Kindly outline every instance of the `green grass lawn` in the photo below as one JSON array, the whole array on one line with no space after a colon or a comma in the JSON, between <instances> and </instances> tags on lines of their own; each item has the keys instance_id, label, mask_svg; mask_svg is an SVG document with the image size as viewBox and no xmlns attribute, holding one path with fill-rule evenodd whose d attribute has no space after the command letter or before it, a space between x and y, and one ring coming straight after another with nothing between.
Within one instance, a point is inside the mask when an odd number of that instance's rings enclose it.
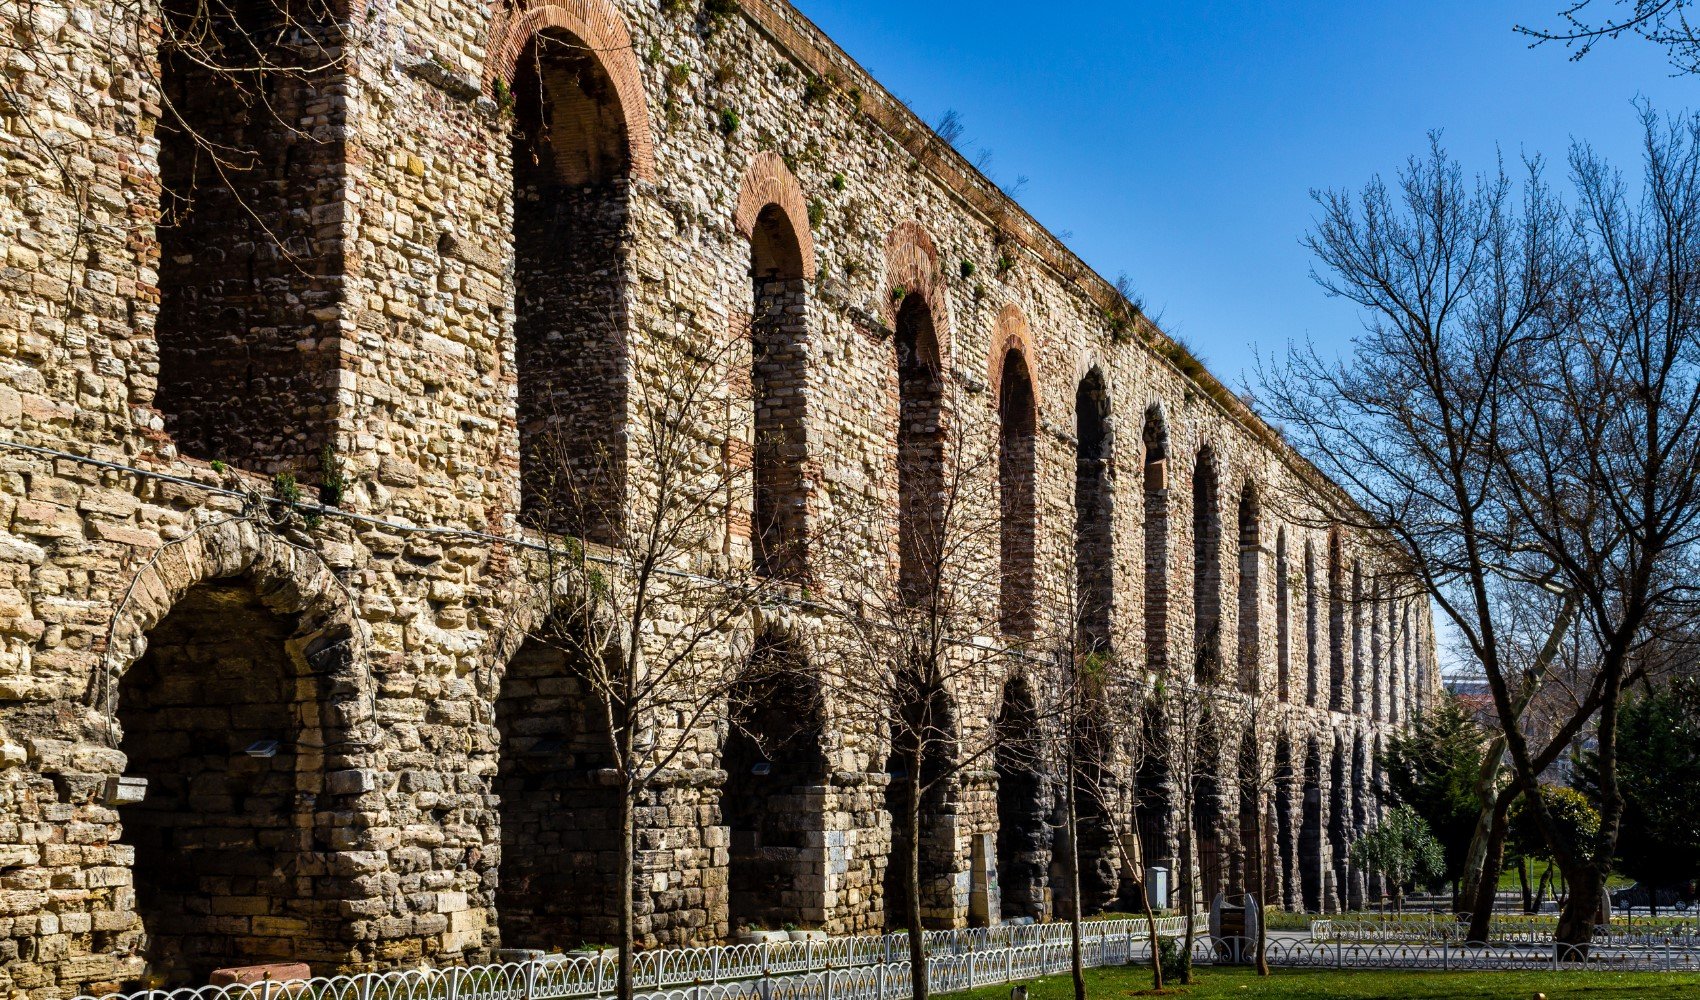
<instances>
[{"instance_id":1,"label":"green grass lawn","mask_svg":"<svg viewBox=\"0 0 1700 1000\"><path fill-rule=\"evenodd\" d=\"M1194 986L1170 986L1163 994L1197 1000L1228 998L1264 1000L1450 1000L1454 998L1492 998L1496 1000L1527 1000L1542 992L1550 1000L1650 1000L1700 997L1700 974L1621 973L1463 972L1402 972L1299 970L1275 970L1270 978L1260 979L1252 969L1198 968ZM1088 996L1093 1000L1109 1000L1150 995L1150 970L1145 967L1117 967L1087 970ZM1072 1000L1072 983L1067 975L1051 976L1029 983L1029 1000ZM969 1000L1008 1000L1010 987L1001 985L957 995Z\"/></svg>"}]
</instances>

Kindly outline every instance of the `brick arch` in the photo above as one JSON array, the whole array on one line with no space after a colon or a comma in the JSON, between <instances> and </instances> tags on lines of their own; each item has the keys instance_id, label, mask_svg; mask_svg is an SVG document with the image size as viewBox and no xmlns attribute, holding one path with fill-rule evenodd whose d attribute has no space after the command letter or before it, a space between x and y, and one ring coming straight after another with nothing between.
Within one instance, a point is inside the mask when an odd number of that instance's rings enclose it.
<instances>
[{"instance_id":1,"label":"brick arch","mask_svg":"<svg viewBox=\"0 0 1700 1000\"><path fill-rule=\"evenodd\" d=\"M641 69L625 19L609 0L539 0L527 8L498 11L493 23L483 83L486 94L493 94L497 79L511 85L521 55L534 35L553 28L571 33L593 51L613 85L623 114L631 171L637 179L653 183L656 179L653 131L641 74Z\"/></svg>"},{"instance_id":2,"label":"brick arch","mask_svg":"<svg viewBox=\"0 0 1700 1000\"><path fill-rule=\"evenodd\" d=\"M737 230L747 239L753 239L757 223L762 211L771 205L780 209L785 215L797 242L802 259L803 278L813 282L817 273L817 258L815 242L810 228L807 205L801 186L780 155L771 151L763 151L756 156L744 175L734 219Z\"/></svg>"},{"instance_id":3,"label":"brick arch","mask_svg":"<svg viewBox=\"0 0 1700 1000\"><path fill-rule=\"evenodd\" d=\"M940 269L936 244L925 228L918 222L910 220L899 223L886 238L886 285L883 308L887 325L895 327L902 297L895 294L899 288L910 294L919 294L930 309L941 370L949 372L952 341L952 334L945 283Z\"/></svg>"},{"instance_id":4,"label":"brick arch","mask_svg":"<svg viewBox=\"0 0 1700 1000\"><path fill-rule=\"evenodd\" d=\"M1009 353L1019 352L1027 367L1033 390L1035 410L1043 410L1043 399L1038 374L1038 353L1031 330L1021 309L1013 304L1004 306L995 320L990 354L988 360L988 384L990 388L991 405L995 409L1001 407L1003 370Z\"/></svg>"}]
</instances>

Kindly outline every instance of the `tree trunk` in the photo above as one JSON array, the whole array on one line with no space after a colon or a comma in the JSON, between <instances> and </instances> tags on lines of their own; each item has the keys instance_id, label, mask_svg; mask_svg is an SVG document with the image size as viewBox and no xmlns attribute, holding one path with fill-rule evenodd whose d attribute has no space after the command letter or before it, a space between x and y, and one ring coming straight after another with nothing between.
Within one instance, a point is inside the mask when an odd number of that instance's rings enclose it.
<instances>
[{"instance_id":1,"label":"tree trunk","mask_svg":"<svg viewBox=\"0 0 1700 1000\"><path fill-rule=\"evenodd\" d=\"M1068 849L1068 876L1070 880L1070 899L1069 916L1071 936L1071 970L1075 1000L1086 1000L1087 994L1084 974L1082 938L1082 919L1080 865L1080 844L1077 817L1076 786L1072 749L1068 756L1065 797L1065 825Z\"/></svg>"},{"instance_id":2,"label":"tree trunk","mask_svg":"<svg viewBox=\"0 0 1700 1000\"><path fill-rule=\"evenodd\" d=\"M1570 879L1570 894L1561 911L1555 941L1563 958L1586 958L1600 912L1606 897L1606 883L1611 859L1615 852L1625 803L1617 781L1616 740L1622 670L1617 670L1608 681L1600 710L1597 737L1597 765L1600 823L1592 843L1573 853L1560 843L1543 806L1536 809L1561 871L1573 865L1576 875ZM1531 799L1538 805L1539 797L1531 793Z\"/></svg>"},{"instance_id":3,"label":"tree trunk","mask_svg":"<svg viewBox=\"0 0 1700 1000\"><path fill-rule=\"evenodd\" d=\"M1577 873L1577 877L1572 879L1571 892L1561 912L1555 937L1557 945L1561 950L1560 959L1567 961L1583 959L1587 956L1605 892L1605 872L1590 863Z\"/></svg>"},{"instance_id":4,"label":"tree trunk","mask_svg":"<svg viewBox=\"0 0 1700 1000\"><path fill-rule=\"evenodd\" d=\"M1529 878L1529 869L1527 859L1520 856L1517 861L1517 869L1519 884L1523 902L1523 910L1525 914L1531 914L1535 912L1533 904L1533 893Z\"/></svg>"},{"instance_id":5,"label":"tree trunk","mask_svg":"<svg viewBox=\"0 0 1700 1000\"><path fill-rule=\"evenodd\" d=\"M904 884L906 913L908 928L913 1000L929 1000L929 979L921 914L920 858L921 850L920 836L921 790L919 778L921 754L917 753L910 763L910 788L904 820L907 832L908 846L904 860L906 867Z\"/></svg>"},{"instance_id":6,"label":"tree trunk","mask_svg":"<svg viewBox=\"0 0 1700 1000\"><path fill-rule=\"evenodd\" d=\"M1181 984L1192 985L1192 952L1196 933L1195 871L1193 833L1191 829L1191 815L1192 805L1190 796L1185 796L1182 805L1182 825L1180 841L1182 868L1182 888L1181 901L1184 908L1184 935L1181 962Z\"/></svg>"},{"instance_id":7,"label":"tree trunk","mask_svg":"<svg viewBox=\"0 0 1700 1000\"><path fill-rule=\"evenodd\" d=\"M1266 869L1264 853L1264 815L1259 795L1254 792L1253 829L1254 846L1249 858L1252 869L1251 884L1256 887L1256 895L1248 893L1245 902L1248 912L1254 913L1257 920L1257 935L1255 943L1255 964L1257 973L1261 978L1271 975L1266 952L1265 915L1262 902L1267 890L1265 873Z\"/></svg>"},{"instance_id":8,"label":"tree trunk","mask_svg":"<svg viewBox=\"0 0 1700 1000\"><path fill-rule=\"evenodd\" d=\"M1141 873L1140 883L1142 910L1146 919L1151 951L1151 957L1153 976L1153 989L1160 991L1164 988L1164 981L1160 950L1160 937L1155 922L1156 918L1150 900L1150 887L1147 882L1149 867Z\"/></svg>"},{"instance_id":9,"label":"tree trunk","mask_svg":"<svg viewBox=\"0 0 1700 1000\"><path fill-rule=\"evenodd\" d=\"M1491 741L1484 753L1474 787L1479 807L1477 820L1463 866L1460 888L1455 898L1455 907L1471 907L1472 929L1476 926L1474 919L1485 867L1493 848L1493 835L1501 800L1508 796L1497 787L1500 762L1505 752L1504 738L1500 737ZM1497 874L1488 881L1498 882Z\"/></svg>"},{"instance_id":10,"label":"tree trunk","mask_svg":"<svg viewBox=\"0 0 1700 1000\"><path fill-rule=\"evenodd\" d=\"M619 813L619 821L621 841L617 890L620 894L618 958L616 993L618 1000L632 1000L634 994L633 973L633 957L635 946L635 910L634 897L635 857L635 826L634 789L629 781L623 782Z\"/></svg>"},{"instance_id":11,"label":"tree trunk","mask_svg":"<svg viewBox=\"0 0 1700 1000\"><path fill-rule=\"evenodd\" d=\"M1509 808L1516 797L1507 790L1498 795L1492 815L1482 871L1474 897L1468 900L1471 906L1470 925L1466 938L1467 942L1484 943L1489 940L1497 895L1497 886L1503 863L1504 844L1509 828Z\"/></svg>"}]
</instances>

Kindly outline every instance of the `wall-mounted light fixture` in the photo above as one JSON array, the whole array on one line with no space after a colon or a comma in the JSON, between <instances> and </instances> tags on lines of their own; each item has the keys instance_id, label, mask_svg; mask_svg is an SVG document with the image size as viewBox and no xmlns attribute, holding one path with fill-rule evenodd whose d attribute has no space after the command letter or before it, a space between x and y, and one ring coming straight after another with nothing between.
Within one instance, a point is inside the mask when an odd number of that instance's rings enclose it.
<instances>
[{"instance_id":1,"label":"wall-mounted light fixture","mask_svg":"<svg viewBox=\"0 0 1700 1000\"><path fill-rule=\"evenodd\" d=\"M281 748L281 741L274 739L265 739L254 742L243 751L249 757L261 759L276 757Z\"/></svg>"}]
</instances>

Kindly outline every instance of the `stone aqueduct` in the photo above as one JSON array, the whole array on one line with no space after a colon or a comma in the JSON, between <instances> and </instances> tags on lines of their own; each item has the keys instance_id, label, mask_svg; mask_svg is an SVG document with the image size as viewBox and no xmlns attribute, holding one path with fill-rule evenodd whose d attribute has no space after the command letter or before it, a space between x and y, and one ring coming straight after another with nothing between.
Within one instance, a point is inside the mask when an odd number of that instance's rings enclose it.
<instances>
[{"instance_id":1,"label":"stone aqueduct","mask_svg":"<svg viewBox=\"0 0 1700 1000\"><path fill-rule=\"evenodd\" d=\"M1268 803L1272 895L1290 907L1326 910L1360 903L1370 887L1344 864L1344 846L1377 815L1375 748L1430 698L1436 682L1426 606L1383 596L1373 546L1329 523L1340 495L1161 333L1118 323L1111 291L782 0L343 0L232 5L294 71L261 79L269 116L194 60L162 47L156 5L0 5L30 54L7 63L0 109L0 525L0 985L43 995L244 961L299 959L322 971L482 959L499 946L564 946L608 937L610 813L586 751L577 779L538 784L506 735L529 714L578 725L563 666L540 649L502 647L488 623L504 569L488 540L395 528L399 524L521 533L528 430L553 407L585 448L621 451L652 331L755 341L748 420L795 447L743 450L770 499L727 515L731 530L806 539L828 490L855 490L898 505L898 441L948 385L965 435L1019 445L1006 472L1004 578L1037 595L1072 577L1103 598L1095 635L1119 657L1188 664L1197 634L1216 633L1242 681L1279 694L1268 747L1282 775ZM890 922L882 881L891 847L882 750L841 737L765 786L729 745L710 750L641 809L640 933L650 946L723 940L743 920L871 933ZM996 771L966 774L928 821L938 883L927 918L943 926L1051 913L1050 789ZM258 524L228 485L287 471L312 484L328 444L353 473L337 517L304 534ZM1200 817L1211 859L1243 851L1231 764ZM963 726L993 725L1008 677L952 694ZM1117 906L1131 884L1112 859L1099 865L1091 906ZM142 805L114 805L113 778L148 778ZM893 344L918 345L931 379L910 377ZM220 164L188 135L255 156ZM340 57L320 65L299 56L319 43ZM242 752L274 738L271 757Z\"/></svg>"}]
</instances>

